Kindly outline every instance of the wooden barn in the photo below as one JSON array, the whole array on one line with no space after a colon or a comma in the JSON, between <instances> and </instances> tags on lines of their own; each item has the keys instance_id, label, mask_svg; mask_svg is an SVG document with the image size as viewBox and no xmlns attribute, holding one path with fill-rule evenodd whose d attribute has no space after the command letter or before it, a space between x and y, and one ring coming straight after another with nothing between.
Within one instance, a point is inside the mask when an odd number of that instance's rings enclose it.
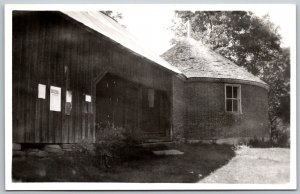
<instances>
[{"instance_id":1,"label":"wooden barn","mask_svg":"<svg viewBox=\"0 0 300 194\"><path fill-rule=\"evenodd\" d=\"M148 139L158 139L163 140L170 139L172 124L172 82L180 72L159 57L150 53L139 45L133 36L128 33L124 28L110 18L99 12L67 12L41 11L13 11L13 143L74 143L86 140L94 143L96 135L95 124L108 121L132 131L137 131Z\"/></svg>"},{"instance_id":2,"label":"wooden barn","mask_svg":"<svg viewBox=\"0 0 300 194\"><path fill-rule=\"evenodd\" d=\"M215 63L206 63L207 59L198 58L204 53L197 53L194 57L185 52L190 50L175 46L163 56L169 63L142 47L128 31L112 19L99 12L22 11L13 11L13 143L40 143L55 144L78 143L85 141L92 143L96 143L98 131L96 125L100 123L109 122L139 135L146 141L173 141L183 139L206 139L265 136L268 128L267 109L267 94L268 86L263 82L243 69L219 56L215 61L216 54L211 54L210 59ZM195 67L188 66L186 69L181 62L194 60ZM173 56L177 51L186 54L182 55ZM214 65L218 61L226 61L221 65ZM227 95L229 89L232 94ZM197 73L191 76L191 72Z\"/></svg>"}]
</instances>

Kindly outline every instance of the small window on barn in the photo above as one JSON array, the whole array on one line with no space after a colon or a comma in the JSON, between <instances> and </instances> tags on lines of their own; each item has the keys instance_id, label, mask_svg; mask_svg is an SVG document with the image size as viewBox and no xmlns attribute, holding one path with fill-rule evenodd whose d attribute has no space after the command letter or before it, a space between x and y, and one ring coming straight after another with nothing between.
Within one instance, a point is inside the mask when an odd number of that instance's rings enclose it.
<instances>
[{"instance_id":1,"label":"small window on barn","mask_svg":"<svg viewBox=\"0 0 300 194\"><path fill-rule=\"evenodd\" d=\"M229 112L242 113L241 100L241 87L240 85L232 84L226 84L225 87L225 108L226 112Z\"/></svg>"}]
</instances>

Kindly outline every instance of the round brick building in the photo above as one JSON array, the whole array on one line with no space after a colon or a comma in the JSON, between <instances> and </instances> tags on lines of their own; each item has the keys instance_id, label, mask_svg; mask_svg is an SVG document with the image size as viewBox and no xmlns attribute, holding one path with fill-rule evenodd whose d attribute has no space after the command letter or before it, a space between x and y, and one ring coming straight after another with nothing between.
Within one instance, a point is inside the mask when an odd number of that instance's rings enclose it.
<instances>
[{"instance_id":1,"label":"round brick building","mask_svg":"<svg viewBox=\"0 0 300 194\"><path fill-rule=\"evenodd\" d=\"M250 73L244 68L239 66L215 52L193 39L189 38L180 41L161 56L172 65L178 68L184 74L184 87L180 87L183 91L184 95L181 99L185 105L184 118L184 124L182 128L177 130L184 130L183 135L186 140L196 140L209 141L214 140L221 143L223 142L236 143L242 140L247 140L256 138L261 139L267 139L269 135L268 106L268 85L257 77ZM176 121L173 130L176 133Z\"/></svg>"}]
</instances>

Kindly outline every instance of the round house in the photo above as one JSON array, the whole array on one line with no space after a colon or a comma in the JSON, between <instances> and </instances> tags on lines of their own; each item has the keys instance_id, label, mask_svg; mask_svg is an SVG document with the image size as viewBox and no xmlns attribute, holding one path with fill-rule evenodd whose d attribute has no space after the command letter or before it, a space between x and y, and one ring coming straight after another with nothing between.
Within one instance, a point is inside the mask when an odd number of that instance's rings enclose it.
<instances>
[{"instance_id":1,"label":"round house","mask_svg":"<svg viewBox=\"0 0 300 194\"><path fill-rule=\"evenodd\" d=\"M181 123L184 127L182 137L188 140L215 141L221 143L237 143L243 140L248 141L251 139L268 139L269 135L268 106L268 85L257 77L250 73L244 68L239 66L203 45L194 39L187 38L180 41L161 56L172 65L178 68L183 74L183 78L180 78L183 82L181 103L185 105ZM174 135L181 133L175 131L183 130L174 124L173 129ZM175 83L173 87L177 88Z\"/></svg>"}]
</instances>

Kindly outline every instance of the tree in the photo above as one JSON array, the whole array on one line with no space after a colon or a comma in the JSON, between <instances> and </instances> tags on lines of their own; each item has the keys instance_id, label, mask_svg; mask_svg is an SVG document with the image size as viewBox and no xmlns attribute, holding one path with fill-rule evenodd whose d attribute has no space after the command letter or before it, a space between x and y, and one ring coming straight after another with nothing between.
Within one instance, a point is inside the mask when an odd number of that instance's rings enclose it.
<instances>
[{"instance_id":1,"label":"tree","mask_svg":"<svg viewBox=\"0 0 300 194\"><path fill-rule=\"evenodd\" d=\"M121 19L123 18L122 14L118 12L108 11L99 11L102 13L106 15L111 18L117 22Z\"/></svg>"},{"instance_id":2,"label":"tree","mask_svg":"<svg viewBox=\"0 0 300 194\"><path fill-rule=\"evenodd\" d=\"M268 16L260 18L250 12L240 11L198 11L194 12L186 11L176 11L176 15L179 20L176 20L171 28L175 33L176 37L186 36L186 27L183 25L189 20L191 23L192 31L191 36L195 39L200 41L207 45L227 58L233 61L237 64L246 68L255 75L260 76L260 72L262 71L266 61L270 61L280 50L280 36L278 33L278 28L271 23ZM172 42L176 42L175 38Z\"/></svg>"},{"instance_id":3,"label":"tree","mask_svg":"<svg viewBox=\"0 0 300 194\"><path fill-rule=\"evenodd\" d=\"M290 117L290 48L283 48L273 60L268 63L264 69L263 80L268 83L270 87L269 94L269 118L271 126L271 137L274 141L278 143L278 141L284 143L289 137L289 131L286 126L287 124L289 127Z\"/></svg>"},{"instance_id":4,"label":"tree","mask_svg":"<svg viewBox=\"0 0 300 194\"><path fill-rule=\"evenodd\" d=\"M251 12L241 11L198 11L194 12L188 11L176 11L176 16L171 27L176 37L171 42L176 43L178 37L183 37L187 35L186 21L190 21L191 27L191 37L207 45L213 50L219 53L225 57L235 62L237 65L245 67L248 71L257 76L270 85L269 98L269 117L271 125L271 136L277 129L278 119L289 124L289 78L290 64L289 57L290 53L288 48L282 49L280 46L281 42L281 38L278 32L278 28L270 20L268 15L262 17L258 17Z\"/></svg>"}]
</instances>

